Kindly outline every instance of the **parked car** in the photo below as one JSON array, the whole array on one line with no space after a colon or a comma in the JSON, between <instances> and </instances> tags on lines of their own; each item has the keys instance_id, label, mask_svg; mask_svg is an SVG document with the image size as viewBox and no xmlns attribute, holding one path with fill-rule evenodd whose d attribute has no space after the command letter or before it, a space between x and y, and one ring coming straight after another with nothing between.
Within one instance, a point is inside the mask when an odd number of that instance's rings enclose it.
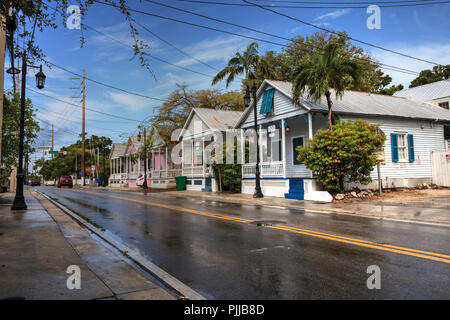
<instances>
[{"instance_id":1,"label":"parked car","mask_svg":"<svg viewBox=\"0 0 450 320\"><path fill-rule=\"evenodd\" d=\"M40 178L34 178L30 179L30 185L33 186L40 186L41 184L41 182Z\"/></svg>"},{"instance_id":2,"label":"parked car","mask_svg":"<svg viewBox=\"0 0 450 320\"><path fill-rule=\"evenodd\" d=\"M73 180L71 176L65 175L67 176L61 176L58 181L58 188L61 188L63 186L67 186L71 188L73 187Z\"/></svg>"},{"instance_id":3,"label":"parked car","mask_svg":"<svg viewBox=\"0 0 450 320\"><path fill-rule=\"evenodd\" d=\"M139 175L136 180L136 186L142 187L144 183L144 174L139 174Z\"/></svg>"}]
</instances>

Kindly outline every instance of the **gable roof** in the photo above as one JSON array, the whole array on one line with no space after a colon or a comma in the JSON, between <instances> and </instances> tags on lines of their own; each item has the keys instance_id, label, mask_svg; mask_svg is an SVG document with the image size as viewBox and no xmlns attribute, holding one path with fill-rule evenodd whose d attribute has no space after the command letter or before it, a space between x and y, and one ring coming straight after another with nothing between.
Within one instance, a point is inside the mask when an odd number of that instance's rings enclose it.
<instances>
[{"instance_id":1,"label":"gable roof","mask_svg":"<svg viewBox=\"0 0 450 320\"><path fill-rule=\"evenodd\" d=\"M349 114L367 116L396 117L437 121L435 120L450 121L450 111L434 105L426 104L406 99L406 98L356 91L346 90L343 95L342 99L336 99L334 90L332 88L333 110L336 114ZM292 100L292 83L283 81L265 80L258 91L257 98L261 93L261 89L269 85L278 90ZM308 110L319 112L328 112L328 105L324 96L319 103L315 103L304 95L300 100L300 106ZM245 120L249 112L253 107L252 102L249 108L247 108L237 124L238 128Z\"/></svg>"},{"instance_id":2,"label":"gable roof","mask_svg":"<svg viewBox=\"0 0 450 320\"><path fill-rule=\"evenodd\" d=\"M122 156L124 156L127 146L127 143L123 142L119 143L113 143L113 145L110 154L110 159L118 158Z\"/></svg>"},{"instance_id":3,"label":"gable roof","mask_svg":"<svg viewBox=\"0 0 450 320\"><path fill-rule=\"evenodd\" d=\"M182 131L178 137L179 140L184 134L185 130L188 126L194 114L198 116L209 129L214 130L224 131L231 128L234 128L241 116L243 112L239 111L218 110L214 109L204 108L193 108L190 113L186 121Z\"/></svg>"},{"instance_id":4,"label":"gable roof","mask_svg":"<svg viewBox=\"0 0 450 320\"><path fill-rule=\"evenodd\" d=\"M403 97L412 100L422 102L429 101L445 97L450 97L450 80L443 80L423 85L395 92L393 96L399 97Z\"/></svg>"}]
</instances>

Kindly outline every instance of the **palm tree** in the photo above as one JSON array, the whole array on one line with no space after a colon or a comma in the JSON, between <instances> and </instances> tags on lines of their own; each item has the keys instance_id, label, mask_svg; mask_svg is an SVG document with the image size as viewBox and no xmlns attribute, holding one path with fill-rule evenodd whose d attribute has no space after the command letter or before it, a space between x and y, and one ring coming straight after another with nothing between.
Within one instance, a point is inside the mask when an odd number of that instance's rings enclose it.
<instances>
[{"instance_id":1,"label":"palm tree","mask_svg":"<svg viewBox=\"0 0 450 320\"><path fill-rule=\"evenodd\" d=\"M258 62L260 58L258 54L258 43L253 42L248 45L246 49L243 53L237 52L234 57L230 59L226 67L217 73L217 74L212 81L212 85L213 85L221 81L226 77L226 86L228 87L230 83L234 80L236 76L241 75L243 72L245 75L245 81L249 80L254 79L254 72L257 67Z\"/></svg>"},{"instance_id":2,"label":"palm tree","mask_svg":"<svg viewBox=\"0 0 450 320\"><path fill-rule=\"evenodd\" d=\"M328 106L328 122L330 131L332 132L332 104L330 88L335 89L336 98L342 98L346 85L348 85L350 78L353 82L353 86L357 86L360 80L360 66L355 62L339 55L340 44L331 43L325 46L323 54L316 54L312 60L303 62L294 68L293 75L293 102L299 104L300 98L305 92L310 99L319 104L323 95L326 97Z\"/></svg>"}]
</instances>

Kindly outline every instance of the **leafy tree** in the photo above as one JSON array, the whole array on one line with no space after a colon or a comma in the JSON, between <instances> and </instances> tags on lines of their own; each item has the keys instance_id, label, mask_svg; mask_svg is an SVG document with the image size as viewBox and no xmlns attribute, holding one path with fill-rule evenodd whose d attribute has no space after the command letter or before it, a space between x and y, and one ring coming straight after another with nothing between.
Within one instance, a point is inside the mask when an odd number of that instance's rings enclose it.
<instances>
[{"instance_id":1,"label":"leafy tree","mask_svg":"<svg viewBox=\"0 0 450 320\"><path fill-rule=\"evenodd\" d=\"M450 64L445 66L441 65L433 67L433 69L431 70L427 69L420 72L418 77L413 80L412 81L409 87L411 87L410 88L427 84L439 81L446 79L449 79L450 75Z\"/></svg>"},{"instance_id":2,"label":"leafy tree","mask_svg":"<svg viewBox=\"0 0 450 320\"><path fill-rule=\"evenodd\" d=\"M47 29L57 29L59 17L62 25L65 26L68 16L67 10L70 5L75 4L80 8L81 20L84 19L89 9L96 1L90 0L76 0L71 3L66 0L53 0L43 1L23 0L17 1L0 1L0 16L8 17L8 19L2 22L1 26L5 31L8 23L12 21L20 26L16 31L14 37L18 37L13 46L11 34L7 34L8 49L15 52L15 56L22 55L25 49L30 60L41 59L45 56L41 48L34 43L34 34L36 31L43 32ZM147 50L149 47L146 43L138 38L139 33L128 9L126 0L112 1L107 2L121 12L130 29L130 35L133 40L133 57L139 57L140 64L151 72L149 63ZM81 46L84 46L84 35L81 31ZM24 45L20 48L19 43ZM12 14L10 18L10 11Z\"/></svg>"},{"instance_id":3,"label":"leafy tree","mask_svg":"<svg viewBox=\"0 0 450 320\"><path fill-rule=\"evenodd\" d=\"M252 81L257 80L261 83L266 77L270 77L272 75L271 62L258 55L258 49L259 45L255 42L251 42L247 47L243 53L237 52L234 57L230 59L226 67L217 73L217 74L212 81L212 86L226 78L226 86L228 87L231 82L238 76L244 74L243 85L246 86L252 84Z\"/></svg>"},{"instance_id":4,"label":"leafy tree","mask_svg":"<svg viewBox=\"0 0 450 320\"><path fill-rule=\"evenodd\" d=\"M328 116L329 128L332 132L332 112L331 87L335 90L336 98L343 96L346 85L346 78L351 78L354 84L358 83L360 78L360 65L354 61L340 55L339 52L340 45L333 43L329 43L325 48L323 54L315 54L311 60L303 62L297 65L293 73L293 102L298 104L301 96L306 93L309 98L316 102L320 102L324 94L325 95L329 111Z\"/></svg>"},{"instance_id":5,"label":"leafy tree","mask_svg":"<svg viewBox=\"0 0 450 320\"><path fill-rule=\"evenodd\" d=\"M391 95L392 96L395 92L403 90L404 86L400 84L398 85L391 85L389 88L388 85L392 82L392 78L388 75L384 75L381 71L377 71L380 73L380 78L379 76L380 81L377 87L374 91L376 93L387 95Z\"/></svg>"},{"instance_id":6,"label":"leafy tree","mask_svg":"<svg viewBox=\"0 0 450 320\"><path fill-rule=\"evenodd\" d=\"M2 155L0 171L0 183L4 184L11 173L12 167L17 165L18 153L19 138L20 104L20 98L19 94L8 93L8 94L4 96L3 116L2 147ZM24 145L24 159L26 155L31 155L35 150L32 146L40 129L39 124L34 120L35 110L30 99L26 99L25 107Z\"/></svg>"},{"instance_id":7,"label":"leafy tree","mask_svg":"<svg viewBox=\"0 0 450 320\"><path fill-rule=\"evenodd\" d=\"M324 53L327 46L334 43L338 48L337 52L339 56L345 59L357 62L360 67L360 74L359 81L355 82L351 76L345 76L343 80L345 90L359 90L367 92L375 92L381 80L380 77L382 74L379 68L379 64L371 58L369 54L365 52L362 48L355 45L349 41L345 32L339 32L343 36L339 36L325 32L316 32L305 37L299 36L294 38L284 47L282 52L285 57L283 64L286 68L290 68L290 75L294 72L295 67L300 64L313 60L318 53ZM287 80L283 77L276 80Z\"/></svg>"},{"instance_id":8,"label":"leafy tree","mask_svg":"<svg viewBox=\"0 0 450 320\"><path fill-rule=\"evenodd\" d=\"M225 143L223 143L223 156L222 163L213 162L211 166L214 173L214 176L217 182L221 184L221 189L226 190L237 193L241 192L242 168L241 164L238 164L237 157L237 142L235 142L232 148L227 148ZM226 163L227 153L233 152L234 159L232 164Z\"/></svg>"},{"instance_id":9,"label":"leafy tree","mask_svg":"<svg viewBox=\"0 0 450 320\"><path fill-rule=\"evenodd\" d=\"M58 154L55 155L53 159L49 160L40 159L36 161L33 170L39 170L39 172L46 180L55 179L63 175L75 175L80 178L81 166L81 140L78 140L77 142L71 145L61 147ZM99 178L102 185L106 185L109 177L109 161L108 159L111 149L112 142L110 138L102 136L102 137L92 135L90 138L86 139L85 162L85 168L88 168L93 165L96 165L96 156L94 157L90 152L90 148L99 148L100 158L99 162L101 168Z\"/></svg>"},{"instance_id":10,"label":"leafy tree","mask_svg":"<svg viewBox=\"0 0 450 320\"><path fill-rule=\"evenodd\" d=\"M318 182L322 183L326 190L333 192L340 192L344 191L344 181L366 184L371 182L370 174L376 164L376 160L375 151L384 145L385 139L384 134L378 132L378 126L362 120L354 121L340 121L333 126L334 130L318 130L312 140L305 146L299 146L297 149L299 153L298 160L317 175Z\"/></svg>"},{"instance_id":11,"label":"leafy tree","mask_svg":"<svg viewBox=\"0 0 450 320\"><path fill-rule=\"evenodd\" d=\"M160 135L167 143L171 141L171 134L175 128L182 128L192 108L207 108L219 110L233 110L240 111L245 108L242 93L236 91L232 91L224 93L216 89L212 90L208 89L204 90L189 90L185 84L181 85L177 83L177 89L170 94L167 100L163 105L159 107L157 112L150 121L152 125L156 126Z\"/></svg>"}]
</instances>

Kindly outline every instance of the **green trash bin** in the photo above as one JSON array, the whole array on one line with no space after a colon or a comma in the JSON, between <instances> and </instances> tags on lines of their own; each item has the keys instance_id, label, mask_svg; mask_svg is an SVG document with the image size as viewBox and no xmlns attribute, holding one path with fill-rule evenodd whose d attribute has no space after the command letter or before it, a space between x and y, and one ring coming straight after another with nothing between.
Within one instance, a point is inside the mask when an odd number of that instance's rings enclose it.
<instances>
[{"instance_id":1,"label":"green trash bin","mask_svg":"<svg viewBox=\"0 0 450 320\"><path fill-rule=\"evenodd\" d=\"M187 177L185 176L177 176L176 178L175 176L177 191L187 190L186 189L186 183Z\"/></svg>"}]
</instances>

